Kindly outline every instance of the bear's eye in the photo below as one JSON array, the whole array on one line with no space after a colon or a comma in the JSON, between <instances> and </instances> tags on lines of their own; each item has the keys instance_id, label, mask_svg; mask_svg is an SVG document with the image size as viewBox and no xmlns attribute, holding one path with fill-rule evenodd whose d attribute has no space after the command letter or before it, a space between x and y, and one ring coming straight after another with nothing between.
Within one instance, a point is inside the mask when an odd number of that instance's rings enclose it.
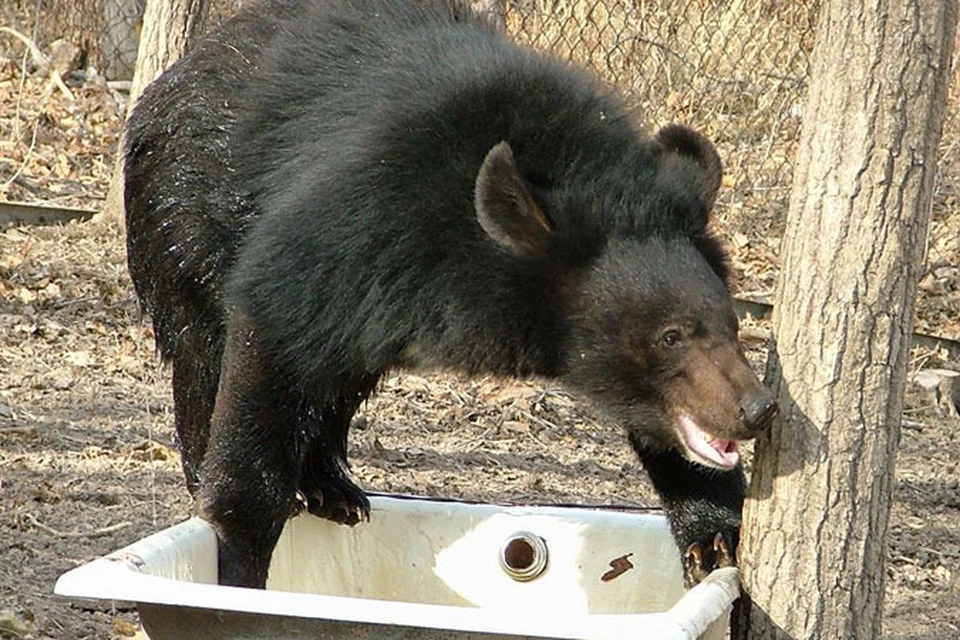
<instances>
[{"instance_id":1,"label":"bear's eye","mask_svg":"<svg viewBox=\"0 0 960 640\"><path fill-rule=\"evenodd\" d=\"M664 332L661 337L661 341L663 345L670 348L674 348L680 346L682 343L682 336L679 330L671 329Z\"/></svg>"}]
</instances>

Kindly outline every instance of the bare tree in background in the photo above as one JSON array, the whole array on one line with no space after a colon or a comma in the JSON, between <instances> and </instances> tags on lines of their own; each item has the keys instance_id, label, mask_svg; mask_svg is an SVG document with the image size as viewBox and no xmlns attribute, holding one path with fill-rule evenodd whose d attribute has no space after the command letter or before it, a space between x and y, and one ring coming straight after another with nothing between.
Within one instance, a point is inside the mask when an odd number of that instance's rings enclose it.
<instances>
[{"instance_id":1,"label":"bare tree in background","mask_svg":"<svg viewBox=\"0 0 960 640\"><path fill-rule=\"evenodd\" d=\"M492 23L502 30L506 31L506 0L471 0L470 4L475 11L479 13L487 16Z\"/></svg>"},{"instance_id":2,"label":"bare tree in background","mask_svg":"<svg viewBox=\"0 0 960 640\"><path fill-rule=\"evenodd\" d=\"M135 71L131 85L128 110L132 108L143 89L158 76L165 68L184 55L203 30L210 4L209 0L147 0L145 8ZM110 187L101 216L110 220L121 220L123 215L123 189L122 156L123 142L121 138Z\"/></svg>"},{"instance_id":3,"label":"bare tree in background","mask_svg":"<svg viewBox=\"0 0 960 640\"><path fill-rule=\"evenodd\" d=\"M143 0L103 0L103 23L100 36L100 47L103 60L105 77L110 80L130 80L135 70L138 47L138 37L141 29L144 4Z\"/></svg>"},{"instance_id":4,"label":"bare tree in background","mask_svg":"<svg viewBox=\"0 0 960 640\"><path fill-rule=\"evenodd\" d=\"M736 638L848 639L880 638L890 503L917 283L924 253L957 24L957 0L825 0L812 62L812 83L801 136L786 232L782 245L783 267L777 291L774 324L775 347L767 378L778 394L782 413L771 433L758 441L752 484L745 508L741 560L745 597L736 626Z\"/></svg>"},{"instance_id":5,"label":"bare tree in background","mask_svg":"<svg viewBox=\"0 0 960 640\"><path fill-rule=\"evenodd\" d=\"M209 0L147 0L144 14L136 67L130 94L130 105L133 105L145 86L151 82L167 67L187 52L192 44L203 31L209 7Z\"/></svg>"}]
</instances>

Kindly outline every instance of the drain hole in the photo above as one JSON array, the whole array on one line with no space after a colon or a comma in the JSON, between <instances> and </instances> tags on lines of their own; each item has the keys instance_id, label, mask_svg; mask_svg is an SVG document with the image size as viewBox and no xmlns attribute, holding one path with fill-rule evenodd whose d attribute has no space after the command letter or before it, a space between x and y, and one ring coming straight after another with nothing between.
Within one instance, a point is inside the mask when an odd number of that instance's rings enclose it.
<instances>
[{"instance_id":1,"label":"drain hole","mask_svg":"<svg viewBox=\"0 0 960 640\"><path fill-rule=\"evenodd\" d=\"M535 552L533 546L528 540L518 538L510 541L504 549L504 563L511 569L515 571L524 571L534 564Z\"/></svg>"},{"instance_id":2,"label":"drain hole","mask_svg":"<svg viewBox=\"0 0 960 640\"><path fill-rule=\"evenodd\" d=\"M547 566L547 548L543 539L529 532L518 532L509 537L502 547L499 560L502 568L512 579L519 581L529 581L539 576Z\"/></svg>"}]
</instances>

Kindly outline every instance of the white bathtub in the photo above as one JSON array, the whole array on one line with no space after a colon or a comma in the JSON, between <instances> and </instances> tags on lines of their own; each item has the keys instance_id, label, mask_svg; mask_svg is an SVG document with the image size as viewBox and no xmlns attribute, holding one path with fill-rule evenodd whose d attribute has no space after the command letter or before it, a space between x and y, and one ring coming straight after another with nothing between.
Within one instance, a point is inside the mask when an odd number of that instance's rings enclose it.
<instances>
[{"instance_id":1,"label":"white bathtub","mask_svg":"<svg viewBox=\"0 0 960 640\"><path fill-rule=\"evenodd\" d=\"M216 538L208 524L195 517L61 576L54 589L57 594L75 599L136 602L144 629L152 640L339 638L370 639L585 638L719 640L725 637L731 603L740 594L737 569L721 569L688 593L682 587L679 557L663 515L619 510L560 507L518 507L381 496L371 496L371 521L349 529L305 514L289 521L274 554L267 591L216 586Z\"/></svg>"}]
</instances>

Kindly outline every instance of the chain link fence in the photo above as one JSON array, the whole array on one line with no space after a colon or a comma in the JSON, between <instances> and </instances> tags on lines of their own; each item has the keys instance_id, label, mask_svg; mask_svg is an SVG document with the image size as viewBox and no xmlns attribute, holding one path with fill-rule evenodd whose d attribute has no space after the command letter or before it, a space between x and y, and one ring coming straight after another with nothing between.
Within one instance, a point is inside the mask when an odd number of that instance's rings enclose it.
<instances>
[{"instance_id":1,"label":"chain link fence","mask_svg":"<svg viewBox=\"0 0 960 640\"><path fill-rule=\"evenodd\" d=\"M808 78L808 55L813 45L819 0L483 0L485 9L497 11L514 39L588 66L617 87L651 127L672 121L685 121L714 139L726 164L727 179L721 207L737 202L749 207L752 196L781 201L790 183L791 160L800 125ZM41 40L70 36L87 54L88 61L110 79L130 79L135 64L137 40L145 0L46 0ZM217 24L236 10L241 0L212 0L208 26Z\"/></svg>"},{"instance_id":2,"label":"chain link fence","mask_svg":"<svg viewBox=\"0 0 960 640\"><path fill-rule=\"evenodd\" d=\"M78 47L82 54L82 65L94 67L109 79L130 80L136 61L139 31L146 0L44 0L38 3L40 9L38 19L39 44L48 43L60 38L66 39Z\"/></svg>"},{"instance_id":3,"label":"chain link fence","mask_svg":"<svg viewBox=\"0 0 960 640\"><path fill-rule=\"evenodd\" d=\"M67 40L78 48L80 55L79 66L92 67L110 80L131 80L135 66L141 26L146 0L2 0L0 4L0 26L6 26L28 37L43 49L59 38ZM239 7L243 0L211 0L210 15L206 25L212 26L227 18Z\"/></svg>"},{"instance_id":4,"label":"chain link fence","mask_svg":"<svg viewBox=\"0 0 960 640\"><path fill-rule=\"evenodd\" d=\"M508 0L504 20L508 30L517 40L588 66L618 88L646 125L656 128L670 122L684 122L706 133L717 146L725 166L724 187L717 202L716 217L734 244L748 244L749 228L765 228L769 237L780 237L792 178L792 165L808 86L808 57L813 45L819 8L819 0ZM774 275L770 259L755 259L752 271L756 277L747 288L770 292ZM734 258L740 267L749 259L744 246L735 246ZM771 247L754 247L769 254Z\"/></svg>"},{"instance_id":5,"label":"chain link fence","mask_svg":"<svg viewBox=\"0 0 960 640\"><path fill-rule=\"evenodd\" d=\"M809 64L820 6L820 0L474 0L483 10L493 12L517 41L586 65L620 90L628 103L652 130L668 122L684 122L704 132L716 143L725 164L724 186L716 207L716 220L730 242L735 267L750 274L750 281L741 283L741 292L763 298L772 291L775 278L779 239L782 234L796 148L808 86ZM5 0L13 5L13 16L41 16L37 23L21 18L23 33L36 33L40 45L64 36L86 51L86 62L111 79L130 78L135 61L137 37L145 0ZM938 230L953 228L960 214L954 180L960 178L960 118L955 85L945 131L931 245L931 263L950 261L960 250L960 240L944 239ZM214 26L233 13L243 0L212 0L207 26Z\"/></svg>"},{"instance_id":6,"label":"chain link fence","mask_svg":"<svg viewBox=\"0 0 960 640\"><path fill-rule=\"evenodd\" d=\"M514 39L588 66L618 88L651 127L672 121L685 121L714 139L726 164L727 182L720 208L736 201L748 206L752 196L781 200L790 183L790 163L800 125L807 84L808 54L812 47L819 1L813 0L485 0L485 7L496 9ZM67 36L85 52L87 63L99 69L108 79L130 79L136 59L137 41L145 0L44 0L40 33L41 42ZM212 0L208 26L217 24L236 10L241 0ZM31 0L14 0L27 6Z\"/></svg>"},{"instance_id":7,"label":"chain link fence","mask_svg":"<svg viewBox=\"0 0 960 640\"><path fill-rule=\"evenodd\" d=\"M715 216L725 236L732 239L734 266L754 276L740 288L770 291L775 274L776 241L765 247L752 239L761 234L774 240L781 235L792 176L791 171L807 88L808 56L813 44L820 0L473 0L483 10L493 12L515 40L588 66L621 91L628 103L652 129L668 122L684 122L704 132L715 142L725 163L725 176ZM135 63L136 41L145 0L43 0L41 42L68 35L87 52L87 61L110 79L130 78ZM243 0L212 0L207 26L214 26L233 13ZM26 4L39 0L7 0Z\"/></svg>"}]
</instances>

